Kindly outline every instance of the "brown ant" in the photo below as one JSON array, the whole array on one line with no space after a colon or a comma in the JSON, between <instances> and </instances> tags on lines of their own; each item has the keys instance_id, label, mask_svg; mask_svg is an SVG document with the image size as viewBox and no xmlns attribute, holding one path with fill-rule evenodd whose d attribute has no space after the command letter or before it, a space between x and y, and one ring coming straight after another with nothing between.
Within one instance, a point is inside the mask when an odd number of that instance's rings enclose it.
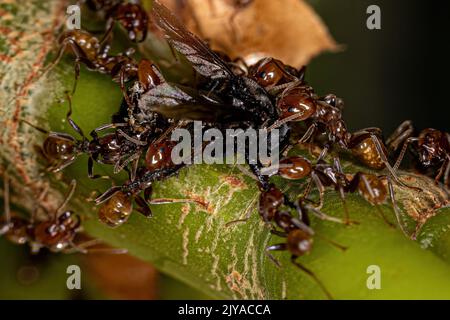
<instances>
[{"instance_id":1,"label":"brown ant","mask_svg":"<svg viewBox=\"0 0 450 320\"><path fill-rule=\"evenodd\" d=\"M272 218L274 225L271 233L280 237L286 238L286 242L276 244L266 247L265 251L267 255L276 265L280 267L280 263L269 253L272 251L288 251L291 255L291 262L297 267L310 276L320 287L329 300L333 298L323 283L320 280L312 271L296 260L300 257L310 253L313 245L313 237L317 236L321 238L344 252L347 248L317 234L310 228L309 223L308 213L307 209L313 207L304 205L303 201L298 201L297 210L299 213L299 218L292 217L290 213L286 211L275 210Z\"/></svg>"},{"instance_id":2,"label":"brown ant","mask_svg":"<svg viewBox=\"0 0 450 320\"><path fill-rule=\"evenodd\" d=\"M418 155L418 160L421 166L425 169L435 167L440 167L435 178L436 183L443 177L445 186L450 186L450 134L445 132L430 128L422 130L417 137L412 136L414 131L411 121L404 121L387 141L389 147L394 150L398 150L401 144L403 143L403 145L394 167L395 171L398 169L406 153L408 147L411 143L414 150Z\"/></svg>"},{"instance_id":3,"label":"brown ant","mask_svg":"<svg viewBox=\"0 0 450 320\"><path fill-rule=\"evenodd\" d=\"M356 223L350 220L345 199L345 193L348 182L342 168L338 158L334 158L333 166L321 160L320 160L314 165L307 159L301 156L292 156L280 160L278 174L285 179L294 180L303 179L308 177L309 181L303 196L304 200L307 197L311 190L311 186L313 182L316 186L319 193L319 203L316 209L322 209L324 202L325 187L332 186L338 191L344 206L345 216L345 224Z\"/></svg>"},{"instance_id":4,"label":"brown ant","mask_svg":"<svg viewBox=\"0 0 450 320\"><path fill-rule=\"evenodd\" d=\"M113 186L95 199L97 205L103 204L99 210L98 214L100 221L111 227L116 227L121 225L127 221L133 210L133 206L132 201L134 200L138 206L137 211L147 217L152 217L152 212L148 204L157 204L180 203L193 202L205 205L199 201L194 199L175 199L167 198L151 199L153 182L167 177L177 172L183 165L167 165L168 159L164 158L164 162L160 162L160 169L149 170L145 168L139 168L135 179L130 180L121 186ZM138 194L144 191L144 197Z\"/></svg>"},{"instance_id":5,"label":"brown ant","mask_svg":"<svg viewBox=\"0 0 450 320\"><path fill-rule=\"evenodd\" d=\"M149 18L145 9L138 0L130 1L95 0L85 0L86 5L92 10L96 11L103 14L107 21L106 24L106 37L109 37L112 32L115 22L119 23L127 32L129 39L134 42L143 42L147 37Z\"/></svg>"},{"instance_id":6,"label":"brown ant","mask_svg":"<svg viewBox=\"0 0 450 320\"><path fill-rule=\"evenodd\" d=\"M397 216L399 210L395 198L393 187L389 177L385 176L379 176L368 173L358 172L351 177L345 191L348 192L358 192L371 204L376 207L378 213L385 223L391 227L396 228L387 218L379 206L386 202L388 193ZM398 220L400 226L402 226L400 220Z\"/></svg>"},{"instance_id":7,"label":"brown ant","mask_svg":"<svg viewBox=\"0 0 450 320\"><path fill-rule=\"evenodd\" d=\"M299 70L285 64L281 61L273 58L263 58L248 68L248 76L256 81L261 86L270 92L277 91L295 83L302 83L304 79L306 69L304 66Z\"/></svg>"},{"instance_id":8,"label":"brown ant","mask_svg":"<svg viewBox=\"0 0 450 320\"><path fill-rule=\"evenodd\" d=\"M345 150L348 150L355 156L365 165L373 169L380 169L387 168L394 181L398 184L404 186L409 187L399 180L394 170L388 161L386 148L383 142L382 133L379 128L368 128L360 130L354 133L349 132L342 117L343 101L333 95L329 95L320 99L315 95L312 88L306 85L300 85L298 86L289 87L277 98L277 104L280 114L280 118L268 128L269 131L286 123L292 121L306 121L310 123L308 128L298 143L305 143L312 139L317 135L323 134L327 134L327 140L321 153L318 160L322 160L333 147L336 144Z\"/></svg>"},{"instance_id":9,"label":"brown ant","mask_svg":"<svg viewBox=\"0 0 450 320\"><path fill-rule=\"evenodd\" d=\"M89 241L79 244L74 242L77 235L81 230L81 220L79 216L72 211L63 210L74 193L76 186L76 181L72 180L69 190L64 200L58 208L52 213L48 213L48 219L43 221L38 221L36 217L36 210L34 210L30 219L24 218L11 212L9 204L9 178L7 174L4 175L4 215L0 222L0 234L12 243L21 245L26 244L30 246L32 253L37 254L43 247L53 252L74 253L74 252L89 253L104 251L106 252L119 254L126 253L126 250L118 249L87 249L90 247L97 244L98 240Z\"/></svg>"},{"instance_id":10,"label":"brown ant","mask_svg":"<svg viewBox=\"0 0 450 320\"><path fill-rule=\"evenodd\" d=\"M133 79L137 79L142 83L144 88L148 89L160 82L161 76L157 67L150 61L146 59L137 62L131 57L134 52L134 48L130 48L123 53L115 55L109 55L110 46L105 43L105 39L100 41L93 35L83 30L70 30L63 33L59 38L60 48L55 60L47 66L42 75L46 73L58 64L64 53L68 51L72 53L75 57L75 82L71 93L74 94L80 73L80 63L82 63L90 70L96 71L105 74L111 75L114 81L118 82L123 93L126 99L127 95L125 88L125 83Z\"/></svg>"},{"instance_id":11,"label":"brown ant","mask_svg":"<svg viewBox=\"0 0 450 320\"><path fill-rule=\"evenodd\" d=\"M114 123L101 126L91 131L91 141L85 136L82 130L71 117L72 112L71 99L68 95L69 109L66 118L71 127L81 136L81 140L77 140L70 134L59 132L50 132L34 125L25 120L22 120L41 132L46 134L47 136L40 151L50 164L48 170L54 172L60 171L74 162L79 155L84 154L88 154L88 176L93 179L101 177L98 175L94 175L93 170L94 161L99 163L115 165L114 172L117 173L123 169L130 161L139 161L140 150L147 145L146 141L148 132L144 131L140 132L135 132L125 123ZM108 133L103 136L99 137L98 133L108 129L117 129L117 131L112 133Z\"/></svg>"}]
</instances>

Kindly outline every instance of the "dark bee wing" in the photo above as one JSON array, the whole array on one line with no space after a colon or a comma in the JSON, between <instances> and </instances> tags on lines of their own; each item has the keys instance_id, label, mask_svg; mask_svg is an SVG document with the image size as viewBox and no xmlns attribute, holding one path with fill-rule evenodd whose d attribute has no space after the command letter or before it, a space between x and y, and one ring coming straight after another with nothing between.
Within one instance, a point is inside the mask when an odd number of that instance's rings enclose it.
<instances>
[{"instance_id":1,"label":"dark bee wing","mask_svg":"<svg viewBox=\"0 0 450 320\"><path fill-rule=\"evenodd\" d=\"M196 91L190 88L178 87L167 83L163 83L151 89L141 96L139 103L139 108L143 113L156 112L167 118L178 120L201 120L207 122L220 122L241 121L251 119L251 114L235 107L224 103L215 97L211 98Z\"/></svg>"},{"instance_id":2,"label":"dark bee wing","mask_svg":"<svg viewBox=\"0 0 450 320\"><path fill-rule=\"evenodd\" d=\"M187 58L187 60L191 62L196 71L202 75L213 79L228 78L232 77L233 73L223 60L210 49L205 42L200 39L185 28L178 18L173 15L167 8L155 0L152 6L152 16L157 25L166 33L166 37L168 41L176 50Z\"/></svg>"}]
</instances>

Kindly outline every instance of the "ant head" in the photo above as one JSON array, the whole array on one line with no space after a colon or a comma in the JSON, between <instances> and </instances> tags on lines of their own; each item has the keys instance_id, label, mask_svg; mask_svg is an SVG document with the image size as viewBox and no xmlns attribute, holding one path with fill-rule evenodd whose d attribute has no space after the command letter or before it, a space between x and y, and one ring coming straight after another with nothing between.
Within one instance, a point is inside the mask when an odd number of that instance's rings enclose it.
<instances>
[{"instance_id":1,"label":"ant head","mask_svg":"<svg viewBox=\"0 0 450 320\"><path fill-rule=\"evenodd\" d=\"M149 19L148 15L145 10L141 5L133 3L127 2L125 3L121 3L116 9L114 15L114 19L119 22L122 26L128 33L129 39L134 42L141 42L146 39Z\"/></svg>"},{"instance_id":2,"label":"ant head","mask_svg":"<svg viewBox=\"0 0 450 320\"><path fill-rule=\"evenodd\" d=\"M305 86L298 86L288 90L281 95L281 98L277 102L277 106L281 113L280 118L283 119L290 117L293 117L292 121L303 121L311 117L316 112L317 108L316 102L310 93L309 87Z\"/></svg>"},{"instance_id":3,"label":"ant head","mask_svg":"<svg viewBox=\"0 0 450 320\"><path fill-rule=\"evenodd\" d=\"M265 88L275 86L283 79L286 73L284 69L284 65L281 61L271 58L264 58L259 61L254 65L250 67L249 73L252 78L260 85Z\"/></svg>"},{"instance_id":4,"label":"ant head","mask_svg":"<svg viewBox=\"0 0 450 320\"><path fill-rule=\"evenodd\" d=\"M300 229L295 229L290 231L288 235L287 242L287 246L290 253L296 256L301 256L306 254L310 252L312 248L313 243L313 239L311 235L304 231Z\"/></svg>"},{"instance_id":5,"label":"ant head","mask_svg":"<svg viewBox=\"0 0 450 320\"><path fill-rule=\"evenodd\" d=\"M284 200L284 196L282 192L274 185L270 183L268 190L262 192L260 196L259 207L259 213L263 220L267 222L273 220L279 207L283 204Z\"/></svg>"},{"instance_id":6,"label":"ant head","mask_svg":"<svg viewBox=\"0 0 450 320\"><path fill-rule=\"evenodd\" d=\"M75 151L77 146L77 142L72 136L64 134L65 135L59 134L51 134L44 140L43 147L43 151L46 157L53 160L67 160L73 157L76 151Z\"/></svg>"},{"instance_id":7,"label":"ant head","mask_svg":"<svg viewBox=\"0 0 450 320\"><path fill-rule=\"evenodd\" d=\"M418 151L420 163L426 167L432 165L436 162L442 160L443 156L446 139L445 135L441 131L434 129L429 128L423 131L419 138L419 146Z\"/></svg>"}]
</instances>

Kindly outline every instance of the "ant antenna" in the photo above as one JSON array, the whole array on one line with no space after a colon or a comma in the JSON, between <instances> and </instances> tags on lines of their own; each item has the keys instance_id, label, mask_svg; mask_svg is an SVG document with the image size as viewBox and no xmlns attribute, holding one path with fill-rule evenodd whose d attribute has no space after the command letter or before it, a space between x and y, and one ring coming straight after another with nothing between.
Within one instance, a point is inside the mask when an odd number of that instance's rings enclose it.
<instances>
[{"instance_id":1,"label":"ant antenna","mask_svg":"<svg viewBox=\"0 0 450 320\"><path fill-rule=\"evenodd\" d=\"M72 197L74 193L76 186L76 181L77 180L73 179L70 184L70 188L65 198L65 199L57 209L55 212L55 216L54 218L58 217L61 212L68 203Z\"/></svg>"}]
</instances>

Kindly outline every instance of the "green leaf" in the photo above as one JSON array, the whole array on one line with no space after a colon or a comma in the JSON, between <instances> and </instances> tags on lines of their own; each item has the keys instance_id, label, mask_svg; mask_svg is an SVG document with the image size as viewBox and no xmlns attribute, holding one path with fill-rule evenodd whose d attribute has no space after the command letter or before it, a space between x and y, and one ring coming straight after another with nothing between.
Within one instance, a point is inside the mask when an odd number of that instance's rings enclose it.
<instances>
[{"instance_id":1,"label":"green leaf","mask_svg":"<svg viewBox=\"0 0 450 320\"><path fill-rule=\"evenodd\" d=\"M178 198L195 197L206 202L208 207L190 204L153 205L154 218L148 219L135 212L127 223L121 227L112 229L98 222L95 205L87 200L92 198L92 191L103 192L111 185L111 181L94 181L87 179L87 157L81 157L60 176L43 174L44 162L34 153L33 142L41 142L45 136L19 122L19 131L22 143L17 145L12 142L0 146L3 157L3 169L7 164L17 187L24 181L24 167L31 177L26 183L29 188L15 190L16 193L28 193L34 196L38 183L51 181L51 205L56 205L71 179L78 179L78 188L71 205L84 219L85 230L93 236L130 251L134 255L151 262L160 270L214 298L277 299L317 299L326 298L317 283L290 263L288 252L278 252L273 255L282 263L282 269L277 268L265 255L265 246L283 240L271 235L255 210L259 195L255 182L233 167L198 165L183 169L177 176L155 185L155 197L169 197ZM417 243L405 237L400 230L388 227L377 215L377 210L358 195L347 195L347 204L352 218L361 224L348 226L312 219L312 227L320 234L349 248L343 253L317 236L311 254L300 258L301 263L313 271L336 299L388 299L401 298L450 299L450 269L448 265L450 248L448 228L448 209L442 209L426 223ZM29 97L28 104L23 105L20 115L46 128L75 134L65 121L67 102L62 104L56 100L64 97L63 91L71 88L74 77L72 60L65 58L48 78L39 79ZM100 125L110 122L111 115L118 110L121 98L120 88L107 77L83 69L73 101L73 117L86 133ZM342 203L333 190L327 193L323 211L332 216L343 217ZM381 290L369 290L366 285L369 275L366 268L375 264L381 268ZM7 124L7 132L14 132L12 116L8 112L0 116ZM396 221L391 206L387 204L382 208L391 221ZM344 170L354 171L361 168L346 160ZM101 173L111 173L111 169L97 164L94 169ZM233 221L247 217L248 221L229 225ZM116 179L117 184L124 179L123 175ZM282 188L287 183L278 181ZM10 90L2 84L2 90ZM430 249L425 251L419 244Z\"/></svg>"}]
</instances>

